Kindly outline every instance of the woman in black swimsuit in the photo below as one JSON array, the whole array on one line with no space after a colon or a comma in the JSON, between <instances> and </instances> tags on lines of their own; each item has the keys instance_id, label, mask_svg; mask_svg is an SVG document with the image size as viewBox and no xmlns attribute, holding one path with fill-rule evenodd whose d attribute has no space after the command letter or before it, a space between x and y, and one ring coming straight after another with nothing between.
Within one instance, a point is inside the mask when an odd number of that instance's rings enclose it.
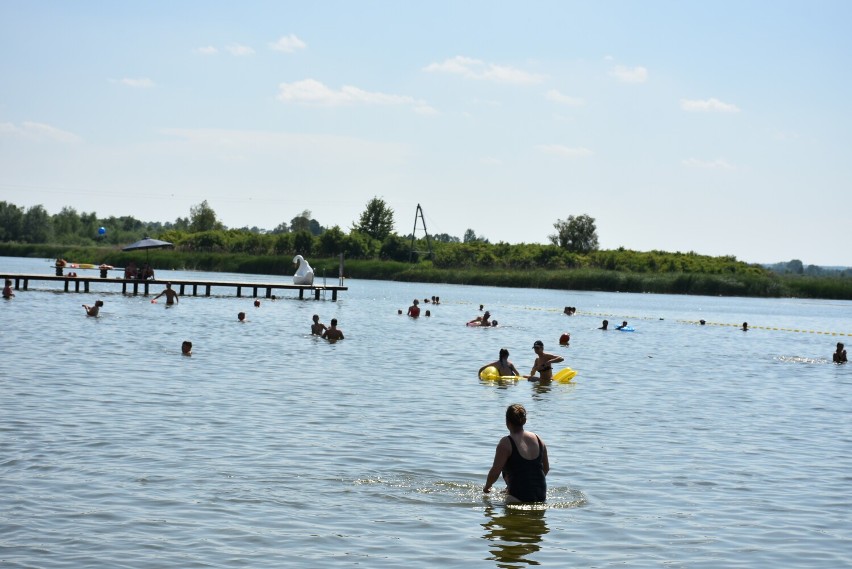
<instances>
[{"instance_id":1,"label":"woman in black swimsuit","mask_svg":"<svg viewBox=\"0 0 852 569\"><path fill-rule=\"evenodd\" d=\"M508 407L506 413L506 425L510 432L508 436L502 438L498 443L493 464L488 474L483 491L488 494L501 473L507 485L507 502L537 502L544 501L546 497L546 476L549 471L549 463L546 446L535 433L525 431L523 427L526 422L526 410L521 404L513 404Z\"/></svg>"}]
</instances>

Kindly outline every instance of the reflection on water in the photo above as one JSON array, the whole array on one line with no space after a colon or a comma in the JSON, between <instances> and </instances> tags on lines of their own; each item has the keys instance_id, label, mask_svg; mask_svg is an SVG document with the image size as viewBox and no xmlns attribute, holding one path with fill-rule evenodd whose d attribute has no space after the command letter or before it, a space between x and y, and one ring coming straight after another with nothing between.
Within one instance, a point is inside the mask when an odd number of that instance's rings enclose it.
<instances>
[{"instance_id":1,"label":"reflection on water","mask_svg":"<svg viewBox=\"0 0 852 569\"><path fill-rule=\"evenodd\" d=\"M488 505L485 510L486 520L481 526L486 530L483 536L488 542L490 556L485 559L496 561L499 568L516 568L528 565L539 565L539 562L530 557L540 550L543 537L549 530L545 520L546 508L532 509L526 509Z\"/></svg>"}]
</instances>

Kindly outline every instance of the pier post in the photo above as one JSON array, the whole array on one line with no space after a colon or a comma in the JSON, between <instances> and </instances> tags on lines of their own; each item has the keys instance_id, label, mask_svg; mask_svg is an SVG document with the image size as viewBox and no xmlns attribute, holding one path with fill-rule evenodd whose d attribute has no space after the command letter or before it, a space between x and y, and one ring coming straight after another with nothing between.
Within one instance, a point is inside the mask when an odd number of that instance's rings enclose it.
<instances>
[{"instance_id":1,"label":"pier post","mask_svg":"<svg viewBox=\"0 0 852 569\"><path fill-rule=\"evenodd\" d=\"M239 284L237 287L236 294L239 299L241 296L241 288L242 288Z\"/></svg>"}]
</instances>

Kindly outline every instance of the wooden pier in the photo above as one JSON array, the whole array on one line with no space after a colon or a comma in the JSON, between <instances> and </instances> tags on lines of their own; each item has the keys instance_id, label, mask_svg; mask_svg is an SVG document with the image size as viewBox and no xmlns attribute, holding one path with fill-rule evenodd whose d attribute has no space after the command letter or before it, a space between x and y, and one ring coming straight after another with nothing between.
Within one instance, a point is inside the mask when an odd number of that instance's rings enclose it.
<instances>
[{"instance_id":1,"label":"wooden pier","mask_svg":"<svg viewBox=\"0 0 852 569\"><path fill-rule=\"evenodd\" d=\"M331 301L336 301L338 292L348 290L347 286L322 284L300 285L285 282L221 281L176 279L160 280L149 279L145 280L88 276L13 274L0 274L0 279L14 281L14 290L28 290L30 282L42 281L63 283L65 292L90 293L90 284L95 283L102 285L121 285L122 294L149 295L152 286L157 294L169 283L180 296L186 296L190 290L192 296L199 296L199 291L203 291L203 296L211 296L213 288L235 289L237 298L243 296L243 292L251 291L251 297L258 297L259 290L267 298L271 298L274 290L290 291L298 290L300 299L304 298L306 291L313 294L315 300L319 300L322 292L330 291L332 295Z\"/></svg>"}]
</instances>

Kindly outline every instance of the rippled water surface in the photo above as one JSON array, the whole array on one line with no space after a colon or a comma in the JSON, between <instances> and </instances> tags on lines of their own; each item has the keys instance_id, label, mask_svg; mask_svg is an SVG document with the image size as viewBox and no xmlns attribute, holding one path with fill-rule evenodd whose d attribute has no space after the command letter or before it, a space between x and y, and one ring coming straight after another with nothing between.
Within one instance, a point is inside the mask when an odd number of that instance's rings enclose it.
<instances>
[{"instance_id":1,"label":"rippled water surface","mask_svg":"<svg viewBox=\"0 0 852 569\"><path fill-rule=\"evenodd\" d=\"M297 300L295 293L254 307L252 298L186 296L172 309L143 296L122 296L119 284L95 284L89 294L60 293L61 286L36 283L0 305L0 567L525 567L533 564L554 567L839 567L852 565L852 367L830 364L835 343L852 339L851 302L666 296L396 283L350 280L337 301ZM528 427L547 441L551 462L547 507L512 508L480 492L498 440L505 434L504 407L517 401L528 407ZM475 371L505 346L522 374L530 370L536 338L580 373L570 384L485 383ZM331 344L308 335L313 314L338 319L347 339ZM52 274L47 260L0 258L1 272ZM414 321L396 311L437 294L442 305L420 305L433 314ZM502 325L493 329L466 328L463 323L478 314L482 303ZM249 280L250 276L174 272L174 278ZM603 317L614 323L627 319L636 332L597 331ZM99 318L87 318L81 306L101 298L105 303ZM195 344L192 358L179 354L183 339ZM558 347L557 338L570 331L570 348ZM565 305L578 307L574 317L561 314ZM237 312L247 311L249 322L237 323Z\"/></svg>"}]
</instances>

